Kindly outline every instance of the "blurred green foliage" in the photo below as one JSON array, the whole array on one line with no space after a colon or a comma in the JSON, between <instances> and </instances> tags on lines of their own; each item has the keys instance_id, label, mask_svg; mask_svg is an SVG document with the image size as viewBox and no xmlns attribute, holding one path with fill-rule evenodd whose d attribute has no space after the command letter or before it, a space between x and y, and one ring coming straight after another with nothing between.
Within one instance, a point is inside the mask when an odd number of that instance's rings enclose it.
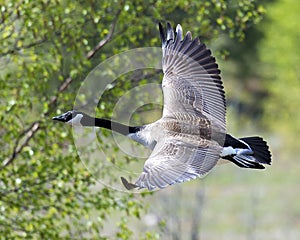
<instances>
[{"instance_id":1,"label":"blurred green foliage","mask_svg":"<svg viewBox=\"0 0 300 240\"><path fill-rule=\"evenodd\" d=\"M299 42L300 36L300 29L298 25L300 6L292 0L286 0L281 2L277 2L270 9L266 23L261 28L265 35L261 44L260 59L263 64L264 68L261 76L267 79L266 85L269 91L269 101L266 101L264 105L265 112L264 121L271 126L272 131L279 133L283 136L284 149L293 149L298 156L299 145L296 140L300 133L300 124L299 126L300 113L298 109L300 101L300 96L299 92L300 86L300 72L299 68L300 56Z\"/></svg>"},{"instance_id":2,"label":"blurred green foliage","mask_svg":"<svg viewBox=\"0 0 300 240\"><path fill-rule=\"evenodd\" d=\"M246 31L252 26L260 21L265 13L265 8L261 5L261 1L246 0L240 1L231 1L213 0L209 1L181 0L176 2L155 0L149 1L111 1L107 0L95 1L49 1L45 0L29 1L7 1L0 3L0 43L0 84L1 88L0 105L1 164L0 169L0 239L37 239L76 238L104 239L108 238L131 239L134 231L127 226L131 218L139 218L146 210L142 203L142 199L130 194L122 194L104 186L95 188L96 183L87 169L81 164L72 140L70 128L61 124L53 124L51 117L71 108L76 92L85 76L100 62L115 54L131 48L149 46L161 46L156 23L168 20L175 24L180 23L187 29L200 36L201 40L208 43L221 35L238 42L247 39ZM121 95L132 86L134 79L122 82L108 97L102 99L100 113L104 116L108 117L113 107L113 99ZM119 214L119 220L110 236L103 235L103 225L116 210ZM138 234L140 238L151 239L159 237L156 233L147 232ZM278 88L274 85L271 91L276 96ZM227 56L227 52L220 52L223 57ZM280 68L279 61L275 67Z\"/></svg>"}]
</instances>

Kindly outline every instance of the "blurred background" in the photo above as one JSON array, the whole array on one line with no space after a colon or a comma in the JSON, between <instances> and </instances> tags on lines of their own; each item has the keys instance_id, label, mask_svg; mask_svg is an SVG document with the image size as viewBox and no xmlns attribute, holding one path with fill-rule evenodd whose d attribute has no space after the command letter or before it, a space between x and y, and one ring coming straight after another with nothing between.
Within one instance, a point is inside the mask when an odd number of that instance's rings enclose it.
<instances>
[{"instance_id":1,"label":"blurred background","mask_svg":"<svg viewBox=\"0 0 300 240\"><path fill-rule=\"evenodd\" d=\"M231 1L213 0L209 1L181 0L172 2L156 0L46 1L19 1L2 0L0 4L0 84L1 88L0 99L0 239L74 239L289 239L300 239L300 201L299 180L300 166L298 159L300 124L300 77L299 18L300 6L296 0L253 0ZM140 47L161 46L157 24L168 20L175 26L179 22L185 31L189 30L211 49L221 69L227 100L227 130L237 137L259 135L268 141L273 155L273 164L264 171L247 170L228 164L219 166L205 178L174 186L153 193L133 194L119 192L98 183L81 162L73 142L71 126L52 123L52 117L72 108L78 90L86 76L95 66L112 56L129 49ZM129 73L117 79L113 87L103 94L96 110L97 117L110 118L116 103L128 90L144 84L161 82L162 72L146 70ZM132 118L132 124L145 124L160 118L161 110L158 104L146 104ZM119 151L112 141L101 141L111 158L124 164L134 160ZM99 134L111 139L110 131L100 130ZM110 178L110 171L103 171L103 177ZM105 159L94 158L98 161L108 161Z\"/></svg>"}]
</instances>

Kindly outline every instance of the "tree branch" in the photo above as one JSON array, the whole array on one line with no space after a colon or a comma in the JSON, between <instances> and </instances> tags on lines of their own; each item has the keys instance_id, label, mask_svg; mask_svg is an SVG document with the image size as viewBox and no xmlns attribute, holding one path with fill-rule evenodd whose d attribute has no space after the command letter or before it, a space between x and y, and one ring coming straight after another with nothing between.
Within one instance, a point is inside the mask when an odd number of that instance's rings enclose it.
<instances>
[{"instance_id":1,"label":"tree branch","mask_svg":"<svg viewBox=\"0 0 300 240\"><path fill-rule=\"evenodd\" d=\"M21 50L30 48L41 44L45 42L47 40L45 39L41 39L39 40L35 41L37 42L33 42L27 45L20 47L15 47L11 49L7 50L7 51L0 54L0 57L6 56L6 55L15 53L16 52Z\"/></svg>"},{"instance_id":2,"label":"tree branch","mask_svg":"<svg viewBox=\"0 0 300 240\"><path fill-rule=\"evenodd\" d=\"M4 168L5 167L10 164L23 149L26 145L27 146L29 141L34 135L38 130L40 126L40 123L37 121L32 124L30 128L25 130L24 132L20 134L20 136L16 141L15 146L13 150L13 153L6 159L2 162L2 166L3 165L0 169ZM23 143L19 144L20 141L21 143L22 137L23 139ZM25 136L23 137L23 136L25 132Z\"/></svg>"},{"instance_id":3,"label":"tree branch","mask_svg":"<svg viewBox=\"0 0 300 240\"><path fill-rule=\"evenodd\" d=\"M19 138L15 141L15 145L13 149L12 154L2 162L2 166L0 167L0 171L1 170L13 162L14 160L23 149L24 147L28 145L29 141L33 138L36 133L40 128L41 121L34 121L28 129L24 130L19 136ZM122 6L121 6L116 14L110 27L109 33L108 33L106 37L99 42L91 51L86 54L86 58L89 60L103 47L112 39L116 24L119 16L123 8ZM66 90L73 80L71 77L67 77L64 81L59 87L55 96L51 98L49 102L49 106L50 106L54 106L58 99L58 94ZM49 107L49 109L44 115L44 116L48 116L53 108Z\"/></svg>"},{"instance_id":4,"label":"tree branch","mask_svg":"<svg viewBox=\"0 0 300 240\"><path fill-rule=\"evenodd\" d=\"M118 18L122 10L122 7L120 7L120 8L116 14L116 15L111 25L109 32L104 39L103 39L99 42L98 43L92 50L87 53L86 58L89 59L93 57L96 53L98 51L111 40L114 32L117 21Z\"/></svg>"}]
</instances>

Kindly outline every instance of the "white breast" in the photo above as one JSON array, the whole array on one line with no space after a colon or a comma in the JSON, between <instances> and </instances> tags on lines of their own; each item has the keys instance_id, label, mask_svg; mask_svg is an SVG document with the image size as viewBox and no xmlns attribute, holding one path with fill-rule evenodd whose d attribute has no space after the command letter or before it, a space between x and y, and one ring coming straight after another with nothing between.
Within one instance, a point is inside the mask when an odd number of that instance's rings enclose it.
<instances>
[{"instance_id":1,"label":"white breast","mask_svg":"<svg viewBox=\"0 0 300 240\"><path fill-rule=\"evenodd\" d=\"M140 143L145 146L153 150L157 142L157 139L162 132L163 131L159 130L155 122L146 126L145 127L145 128L140 131L135 133L131 133L127 135L130 138L135 141Z\"/></svg>"}]
</instances>

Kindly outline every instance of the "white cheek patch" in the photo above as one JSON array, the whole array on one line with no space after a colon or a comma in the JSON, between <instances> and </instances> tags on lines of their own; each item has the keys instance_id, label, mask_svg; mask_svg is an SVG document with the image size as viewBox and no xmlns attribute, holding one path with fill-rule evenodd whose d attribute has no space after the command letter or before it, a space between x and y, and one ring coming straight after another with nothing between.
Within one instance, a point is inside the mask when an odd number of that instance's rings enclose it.
<instances>
[{"instance_id":1,"label":"white cheek patch","mask_svg":"<svg viewBox=\"0 0 300 240\"><path fill-rule=\"evenodd\" d=\"M68 122L65 123L75 126L82 126L81 121L81 120L83 116L82 114L77 114L74 118L70 119Z\"/></svg>"}]
</instances>

